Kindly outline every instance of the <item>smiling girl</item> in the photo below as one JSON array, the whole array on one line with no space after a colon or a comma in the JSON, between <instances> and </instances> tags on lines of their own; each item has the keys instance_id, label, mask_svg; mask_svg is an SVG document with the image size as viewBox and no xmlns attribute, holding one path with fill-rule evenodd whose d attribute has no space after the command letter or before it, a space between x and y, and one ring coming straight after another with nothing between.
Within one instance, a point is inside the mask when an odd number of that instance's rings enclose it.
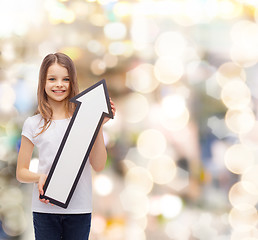
<instances>
[{"instance_id":1,"label":"smiling girl","mask_svg":"<svg viewBox=\"0 0 258 240\"><path fill-rule=\"evenodd\" d=\"M36 240L56 240L61 239L72 240L87 240L90 232L92 206L91 179L91 167L96 171L101 171L105 166L107 155L103 137L102 125L110 119L106 117L103 122L90 154L74 193L69 205L66 209L50 204L48 200L39 198L39 194L43 194L43 188L46 178L68 125L75 109L75 105L68 100L78 94L78 85L75 67L71 59L66 55L62 53L48 54L42 62L39 75L38 90L38 107L36 115L26 119L22 131L21 145L18 156L16 176L18 181L25 183L34 183L32 202L33 221ZM29 168L34 146L36 146L39 153L39 165L37 173L31 172ZM113 115L115 115L115 108L114 103L110 100Z\"/></svg>"}]
</instances>

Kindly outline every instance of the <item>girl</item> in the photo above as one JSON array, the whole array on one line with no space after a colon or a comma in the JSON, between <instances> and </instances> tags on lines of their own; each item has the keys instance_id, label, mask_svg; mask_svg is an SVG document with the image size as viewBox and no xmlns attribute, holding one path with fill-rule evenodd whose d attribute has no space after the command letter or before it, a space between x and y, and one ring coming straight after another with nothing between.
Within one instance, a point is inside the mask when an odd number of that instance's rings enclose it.
<instances>
[{"instance_id":1,"label":"girl","mask_svg":"<svg viewBox=\"0 0 258 240\"><path fill-rule=\"evenodd\" d=\"M34 184L32 202L33 220L36 240L56 240L60 239L75 240L84 240L88 239L90 230L92 206L91 199L91 167L96 171L101 171L105 166L107 155L103 138L102 125L110 119L105 118L101 127L82 174L67 209L50 204L48 200L38 198L39 194L43 194L43 188L46 178L70 120L76 106L68 100L78 94L78 86L76 72L73 62L67 55L60 53L56 53L47 55L42 62L39 75L38 92L38 105L37 114L26 119L22 131L21 145L18 156L16 176L18 181L25 183L29 183L33 182L38 184ZM30 172L29 166L34 146L38 147L39 157L39 162L38 173ZM110 99L113 115L115 115L115 108L114 104Z\"/></svg>"}]
</instances>

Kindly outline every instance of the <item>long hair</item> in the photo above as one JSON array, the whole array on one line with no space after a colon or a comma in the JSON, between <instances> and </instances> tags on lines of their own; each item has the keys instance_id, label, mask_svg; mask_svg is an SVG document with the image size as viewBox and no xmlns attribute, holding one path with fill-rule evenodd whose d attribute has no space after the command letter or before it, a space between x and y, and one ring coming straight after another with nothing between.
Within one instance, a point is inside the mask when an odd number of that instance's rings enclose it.
<instances>
[{"instance_id":1,"label":"long hair","mask_svg":"<svg viewBox=\"0 0 258 240\"><path fill-rule=\"evenodd\" d=\"M50 54L45 57L42 62L39 73L39 77L37 94L38 102L38 107L36 113L40 113L44 120L44 124L41 131L38 135L44 132L50 125L52 121L53 114L53 110L49 104L47 95L45 91L45 88L47 76L47 72L50 66L56 63L67 69L69 77L70 87L70 92L67 98L66 97L66 102L65 106L66 116L68 117L74 112L75 108L75 104L70 102L68 100L77 95L79 91L77 79L77 75L75 67L73 62L70 57L62 53L53 53L55 54Z\"/></svg>"}]
</instances>

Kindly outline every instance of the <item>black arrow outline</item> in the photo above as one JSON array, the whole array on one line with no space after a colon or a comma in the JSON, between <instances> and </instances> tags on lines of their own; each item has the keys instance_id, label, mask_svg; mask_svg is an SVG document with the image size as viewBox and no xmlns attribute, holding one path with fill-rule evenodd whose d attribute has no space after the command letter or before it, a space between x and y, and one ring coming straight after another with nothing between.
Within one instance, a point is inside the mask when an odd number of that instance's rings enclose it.
<instances>
[{"instance_id":1,"label":"black arrow outline","mask_svg":"<svg viewBox=\"0 0 258 240\"><path fill-rule=\"evenodd\" d=\"M71 199L83 170L88 158L99 131L102 123L105 117L113 118L113 115L109 97L106 83L105 79L102 79L102 80L93 85L87 89L83 91L74 97L70 99L70 102L77 104L76 108L71 119L63 138L51 167L45 183L43 187L44 194L39 196L42 200L43 199L49 200L49 202L54 204L63 208L67 208L69 203ZM69 135L78 112L82 103L82 102L77 101L78 98L86 94L101 84L103 84L106 101L108 107L108 111L109 113L102 112L102 114L92 138L81 165L76 177L69 194L65 203L63 203L59 201L45 195L46 190L49 184L59 159Z\"/></svg>"}]
</instances>

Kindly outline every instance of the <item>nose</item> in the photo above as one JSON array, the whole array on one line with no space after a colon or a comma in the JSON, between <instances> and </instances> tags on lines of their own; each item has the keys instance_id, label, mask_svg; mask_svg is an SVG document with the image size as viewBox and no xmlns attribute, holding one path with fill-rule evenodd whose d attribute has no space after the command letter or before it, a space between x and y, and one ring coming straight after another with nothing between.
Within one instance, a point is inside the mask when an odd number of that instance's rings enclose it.
<instances>
[{"instance_id":1,"label":"nose","mask_svg":"<svg viewBox=\"0 0 258 240\"><path fill-rule=\"evenodd\" d=\"M63 85L62 80L57 80L56 83L56 87L62 87Z\"/></svg>"}]
</instances>

